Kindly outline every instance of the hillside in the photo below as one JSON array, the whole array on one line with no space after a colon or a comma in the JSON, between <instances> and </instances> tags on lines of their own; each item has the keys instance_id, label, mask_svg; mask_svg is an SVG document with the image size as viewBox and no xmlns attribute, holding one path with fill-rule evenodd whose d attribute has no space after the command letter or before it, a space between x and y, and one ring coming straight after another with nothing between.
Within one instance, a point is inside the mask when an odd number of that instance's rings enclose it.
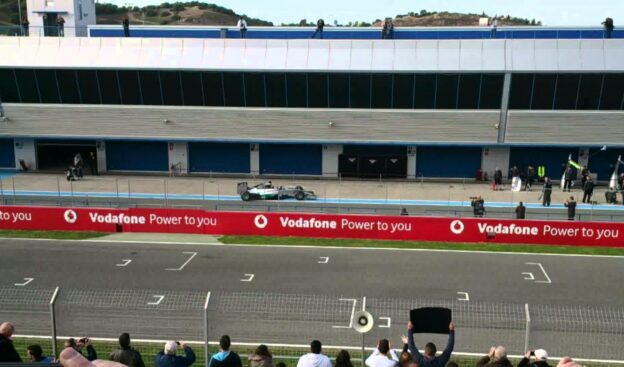
<instances>
[{"instance_id":1,"label":"hillside","mask_svg":"<svg viewBox=\"0 0 624 367\"><path fill-rule=\"evenodd\" d=\"M250 26L273 26L271 22L239 14L230 9L213 4L194 1L190 2L163 3L157 6L135 7L120 7L113 4L103 3L96 3L97 24L120 24L125 16L128 16L132 24L161 25L235 25L240 16L244 17ZM467 14L447 12L430 12L422 9L419 13L412 12L394 17L393 21L396 26L416 26L428 27L438 26L477 26L481 17L489 17L485 14ZM18 24L17 0L0 0L0 24ZM542 25L540 21L523 19L506 15L498 17L498 26L508 25L515 26ZM346 24L333 23L334 26L354 26L358 27L379 26L383 23L378 19L372 22L362 21L350 22ZM281 24L291 26L315 26L315 21L303 19L295 23ZM21 2L25 13L25 0ZM332 20L326 20L327 25L331 24Z\"/></svg>"}]
</instances>

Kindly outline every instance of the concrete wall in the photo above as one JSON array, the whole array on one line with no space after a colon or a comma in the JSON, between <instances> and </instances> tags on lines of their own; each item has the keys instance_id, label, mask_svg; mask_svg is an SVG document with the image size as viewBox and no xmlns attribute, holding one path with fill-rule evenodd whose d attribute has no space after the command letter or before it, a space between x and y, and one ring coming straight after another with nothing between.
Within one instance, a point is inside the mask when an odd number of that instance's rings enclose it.
<instances>
[{"instance_id":1,"label":"concrete wall","mask_svg":"<svg viewBox=\"0 0 624 367\"><path fill-rule=\"evenodd\" d=\"M20 160L24 160L24 161L30 170L37 170L36 148L34 139L24 138L14 138L15 154L15 161L17 169L21 169Z\"/></svg>"},{"instance_id":2,"label":"concrete wall","mask_svg":"<svg viewBox=\"0 0 624 367\"><path fill-rule=\"evenodd\" d=\"M323 143L369 143L373 141L381 143L439 143L443 142L462 143L496 143L497 131L494 127L500 117L498 111L470 111L454 110L450 111L410 110L354 110L225 108L134 106L124 106L5 104L5 111L11 122L0 126L0 136L47 137L124 138L146 138L167 140L246 141L250 142L285 141Z\"/></svg>"},{"instance_id":3,"label":"concrete wall","mask_svg":"<svg viewBox=\"0 0 624 367\"><path fill-rule=\"evenodd\" d=\"M489 180L493 179L493 173L497 167L501 169L505 177L509 169L510 147L484 147L482 154L482 171L487 172Z\"/></svg>"},{"instance_id":4,"label":"concrete wall","mask_svg":"<svg viewBox=\"0 0 624 367\"><path fill-rule=\"evenodd\" d=\"M325 177L330 177L334 178L338 177L339 156L343 151L343 146L339 144L332 144L328 145L323 145L322 150L322 175Z\"/></svg>"},{"instance_id":5,"label":"concrete wall","mask_svg":"<svg viewBox=\"0 0 624 367\"><path fill-rule=\"evenodd\" d=\"M185 174L188 173L188 144L185 142L170 142L168 147L169 157L169 167L175 166L176 174L179 173Z\"/></svg>"}]
</instances>

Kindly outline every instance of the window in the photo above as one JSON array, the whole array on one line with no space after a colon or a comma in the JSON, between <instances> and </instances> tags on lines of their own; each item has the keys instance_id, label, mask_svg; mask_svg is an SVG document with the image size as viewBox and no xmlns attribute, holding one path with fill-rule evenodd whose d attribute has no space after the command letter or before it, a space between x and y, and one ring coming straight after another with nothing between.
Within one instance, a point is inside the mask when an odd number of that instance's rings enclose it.
<instances>
[{"instance_id":1,"label":"window","mask_svg":"<svg viewBox=\"0 0 624 367\"><path fill-rule=\"evenodd\" d=\"M204 106L204 101L203 90L202 86L201 73L197 72L181 72L182 93L184 104L190 106Z\"/></svg>"},{"instance_id":2,"label":"window","mask_svg":"<svg viewBox=\"0 0 624 367\"><path fill-rule=\"evenodd\" d=\"M129 70L121 70L117 72L121 91L121 98L122 104L131 105L138 105L143 104L140 85L139 80L139 76L137 71Z\"/></svg>"},{"instance_id":3,"label":"window","mask_svg":"<svg viewBox=\"0 0 624 367\"><path fill-rule=\"evenodd\" d=\"M202 79L204 96L205 98L205 106L225 106L224 90L223 83L222 74L217 72L203 72L201 75Z\"/></svg>"},{"instance_id":4,"label":"window","mask_svg":"<svg viewBox=\"0 0 624 367\"><path fill-rule=\"evenodd\" d=\"M602 89L603 75L601 74L582 74L577 101L577 109L582 110L597 110L600 103L600 94Z\"/></svg>"},{"instance_id":5,"label":"window","mask_svg":"<svg viewBox=\"0 0 624 367\"><path fill-rule=\"evenodd\" d=\"M459 76L455 74L440 74L437 76L436 93L436 109L456 109L457 107L458 82Z\"/></svg>"},{"instance_id":6,"label":"window","mask_svg":"<svg viewBox=\"0 0 624 367\"><path fill-rule=\"evenodd\" d=\"M308 106L311 107L328 108L328 87L327 74L314 73L312 74L308 74Z\"/></svg>"},{"instance_id":7,"label":"window","mask_svg":"<svg viewBox=\"0 0 624 367\"><path fill-rule=\"evenodd\" d=\"M163 105L183 105L182 93L182 89L179 72L175 71L160 71L160 81L163 98Z\"/></svg>"},{"instance_id":8,"label":"window","mask_svg":"<svg viewBox=\"0 0 624 367\"><path fill-rule=\"evenodd\" d=\"M78 104L82 102L80 96L76 74L75 70L57 70L56 74L59 87L61 99L61 103L68 104Z\"/></svg>"},{"instance_id":9,"label":"window","mask_svg":"<svg viewBox=\"0 0 624 367\"><path fill-rule=\"evenodd\" d=\"M19 92L13 69L0 69L0 85L2 86L0 89L0 100L3 102L20 102Z\"/></svg>"},{"instance_id":10,"label":"window","mask_svg":"<svg viewBox=\"0 0 624 367\"><path fill-rule=\"evenodd\" d=\"M329 73L329 108L348 108L350 104L349 101L349 74L343 74Z\"/></svg>"},{"instance_id":11,"label":"window","mask_svg":"<svg viewBox=\"0 0 624 367\"><path fill-rule=\"evenodd\" d=\"M292 74L288 73L285 77L286 77L287 107L308 107L308 78L306 74Z\"/></svg>"},{"instance_id":12,"label":"window","mask_svg":"<svg viewBox=\"0 0 624 367\"><path fill-rule=\"evenodd\" d=\"M605 110L619 110L623 108L624 90L624 74L605 74L604 84L603 86L601 102L600 109Z\"/></svg>"},{"instance_id":13,"label":"window","mask_svg":"<svg viewBox=\"0 0 624 367\"><path fill-rule=\"evenodd\" d=\"M414 108L419 109L433 109L435 106L436 82L436 74L415 74L414 97Z\"/></svg>"},{"instance_id":14,"label":"window","mask_svg":"<svg viewBox=\"0 0 624 367\"><path fill-rule=\"evenodd\" d=\"M579 86L580 76L577 74L559 74L557 78L555 100L555 110L574 110L576 107L577 94Z\"/></svg>"},{"instance_id":15,"label":"window","mask_svg":"<svg viewBox=\"0 0 624 367\"><path fill-rule=\"evenodd\" d=\"M509 109L518 109L527 110L531 108L531 98L533 91L534 74L514 74L512 77L510 94L510 98Z\"/></svg>"},{"instance_id":16,"label":"window","mask_svg":"<svg viewBox=\"0 0 624 367\"><path fill-rule=\"evenodd\" d=\"M244 73L245 85L245 89L246 107L266 107L265 91L264 78L264 73Z\"/></svg>"},{"instance_id":17,"label":"window","mask_svg":"<svg viewBox=\"0 0 624 367\"><path fill-rule=\"evenodd\" d=\"M413 108L414 96L414 74L394 74L393 93L393 104L392 108L401 109L409 109Z\"/></svg>"},{"instance_id":18,"label":"window","mask_svg":"<svg viewBox=\"0 0 624 367\"><path fill-rule=\"evenodd\" d=\"M350 77L350 100L352 108L371 108L371 78L370 74L363 74L352 74Z\"/></svg>"},{"instance_id":19,"label":"window","mask_svg":"<svg viewBox=\"0 0 624 367\"><path fill-rule=\"evenodd\" d=\"M96 71L92 70L78 70L77 73L79 90L81 95L82 103L91 104L100 104L101 102L100 92L98 80Z\"/></svg>"},{"instance_id":20,"label":"window","mask_svg":"<svg viewBox=\"0 0 624 367\"><path fill-rule=\"evenodd\" d=\"M119 91L119 86L117 76L117 72L113 70L98 70L97 73L101 94L102 102L104 104L120 104L121 102Z\"/></svg>"},{"instance_id":21,"label":"window","mask_svg":"<svg viewBox=\"0 0 624 367\"><path fill-rule=\"evenodd\" d=\"M479 109L500 109L501 107L504 79L504 75L500 74L483 74L481 79L480 100Z\"/></svg>"},{"instance_id":22,"label":"window","mask_svg":"<svg viewBox=\"0 0 624 367\"><path fill-rule=\"evenodd\" d=\"M481 83L481 74L462 74L459 78L459 89L458 108L463 109L477 109L479 106L479 102Z\"/></svg>"},{"instance_id":23,"label":"window","mask_svg":"<svg viewBox=\"0 0 624 367\"><path fill-rule=\"evenodd\" d=\"M41 103L60 103L60 99L56 75L54 70L40 69L36 71L37 81L39 86L39 90L41 98Z\"/></svg>"},{"instance_id":24,"label":"window","mask_svg":"<svg viewBox=\"0 0 624 367\"><path fill-rule=\"evenodd\" d=\"M533 90L533 96L531 104L531 109L544 110L551 110L553 107L554 96L556 81L556 74L535 74L535 80Z\"/></svg>"},{"instance_id":25,"label":"window","mask_svg":"<svg viewBox=\"0 0 624 367\"><path fill-rule=\"evenodd\" d=\"M266 97L266 101L267 107L286 107L286 79L285 74L277 73L269 73L265 75Z\"/></svg>"},{"instance_id":26,"label":"window","mask_svg":"<svg viewBox=\"0 0 624 367\"><path fill-rule=\"evenodd\" d=\"M392 104L392 94L393 90L392 83L392 74L372 74L372 87L371 104L372 108L385 109L391 108Z\"/></svg>"},{"instance_id":27,"label":"window","mask_svg":"<svg viewBox=\"0 0 624 367\"><path fill-rule=\"evenodd\" d=\"M140 85L143 97L143 103L146 105L162 105L163 103L162 99L161 86L159 75L159 71L139 71Z\"/></svg>"},{"instance_id":28,"label":"window","mask_svg":"<svg viewBox=\"0 0 624 367\"><path fill-rule=\"evenodd\" d=\"M226 73L223 73L223 82L225 102L225 106L234 106L236 107L245 106L245 90L243 74L241 73L235 73L230 72Z\"/></svg>"}]
</instances>

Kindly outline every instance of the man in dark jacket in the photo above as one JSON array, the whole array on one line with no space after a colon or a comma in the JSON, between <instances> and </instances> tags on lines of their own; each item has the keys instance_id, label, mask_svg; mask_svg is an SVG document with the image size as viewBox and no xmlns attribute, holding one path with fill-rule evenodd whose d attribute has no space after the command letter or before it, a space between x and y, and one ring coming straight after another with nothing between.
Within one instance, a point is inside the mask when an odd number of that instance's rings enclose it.
<instances>
[{"instance_id":1,"label":"man in dark jacket","mask_svg":"<svg viewBox=\"0 0 624 367\"><path fill-rule=\"evenodd\" d=\"M519 205L515 208L516 219L525 219L526 212L526 208L523 204L523 202L519 202Z\"/></svg>"},{"instance_id":2,"label":"man in dark jacket","mask_svg":"<svg viewBox=\"0 0 624 367\"><path fill-rule=\"evenodd\" d=\"M408 347L412 356L412 360L417 363L421 367L444 367L450 359L454 347L455 329L455 325L451 322L449 325L449 336L446 348L440 356L436 356L437 349L434 343L426 343L424 351L424 357L419 351L414 342L413 332L414 328L411 322L409 322L407 327L408 331Z\"/></svg>"},{"instance_id":3,"label":"man in dark jacket","mask_svg":"<svg viewBox=\"0 0 624 367\"><path fill-rule=\"evenodd\" d=\"M472 197L471 200L471 205L473 208L473 213L474 217L483 217L485 213L484 200L481 196L476 196L478 197Z\"/></svg>"},{"instance_id":4,"label":"man in dark jacket","mask_svg":"<svg viewBox=\"0 0 624 367\"><path fill-rule=\"evenodd\" d=\"M564 193L565 191L570 192L572 184L572 177L573 171L572 167L568 165L565 170L564 173L564 184L563 189Z\"/></svg>"},{"instance_id":5,"label":"man in dark jacket","mask_svg":"<svg viewBox=\"0 0 624 367\"><path fill-rule=\"evenodd\" d=\"M164 350L161 350L156 356L155 363L155 367L187 367L191 365L195 362L196 358L195 354L191 348L184 343L181 344L174 341L170 341L165 344ZM186 356L175 356L179 345L183 349Z\"/></svg>"},{"instance_id":6,"label":"man in dark jacket","mask_svg":"<svg viewBox=\"0 0 624 367\"><path fill-rule=\"evenodd\" d=\"M606 21L602 22L602 24L604 26L605 34L605 38L609 39L612 38L612 34L614 29L614 22L612 18L609 17L604 20Z\"/></svg>"},{"instance_id":7,"label":"man in dark jacket","mask_svg":"<svg viewBox=\"0 0 624 367\"><path fill-rule=\"evenodd\" d=\"M220 352L212 356L209 363L209 367L243 367L239 356L237 353L230 351L231 341L229 335L223 335L220 339L219 343L220 347Z\"/></svg>"},{"instance_id":8,"label":"man in dark jacket","mask_svg":"<svg viewBox=\"0 0 624 367\"><path fill-rule=\"evenodd\" d=\"M119 341L120 349L113 351L110 356L110 360L118 362L123 364L129 367L145 367L144 363L142 359L141 354L130 346L130 337L128 333L122 333L119 337Z\"/></svg>"},{"instance_id":9,"label":"man in dark jacket","mask_svg":"<svg viewBox=\"0 0 624 367\"><path fill-rule=\"evenodd\" d=\"M476 365L478 367L514 367L508 359L506 350L502 345L497 347L491 347L490 352L485 356L478 361Z\"/></svg>"},{"instance_id":10,"label":"man in dark jacket","mask_svg":"<svg viewBox=\"0 0 624 367\"><path fill-rule=\"evenodd\" d=\"M22 362L21 358L15 348L11 339L14 332L14 325L8 322L5 322L0 325L0 362Z\"/></svg>"},{"instance_id":11,"label":"man in dark jacket","mask_svg":"<svg viewBox=\"0 0 624 367\"><path fill-rule=\"evenodd\" d=\"M311 38L315 38L317 34L320 34L320 39L323 39L323 31L325 24L323 19L319 19L317 22L317 27Z\"/></svg>"},{"instance_id":12,"label":"man in dark jacket","mask_svg":"<svg viewBox=\"0 0 624 367\"><path fill-rule=\"evenodd\" d=\"M575 219L576 207L577 204L572 195L563 205L567 208L567 212L568 220L573 220Z\"/></svg>"},{"instance_id":13,"label":"man in dark jacket","mask_svg":"<svg viewBox=\"0 0 624 367\"><path fill-rule=\"evenodd\" d=\"M529 351L525 354L524 358L520 361L517 367L552 367L547 363L548 356L547 352L543 349L538 349L534 351ZM535 361L531 362L531 357L535 357Z\"/></svg>"},{"instance_id":14,"label":"man in dark jacket","mask_svg":"<svg viewBox=\"0 0 624 367\"><path fill-rule=\"evenodd\" d=\"M130 23L128 17L124 17L122 21L122 25L123 29L124 37L130 37L130 32L129 27Z\"/></svg>"},{"instance_id":15,"label":"man in dark jacket","mask_svg":"<svg viewBox=\"0 0 624 367\"><path fill-rule=\"evenodd\" d=\"M545 177L544 180L544 184L542 194L542 205L545 206L550 206L551 202L552 186L552 182L549 177Z\"/></svg>"},{"instance_id":16,"label":"man in dark jacket","mask_svg":"<svg viewBox=\"0 0 624 367\"><path fill-rule=\"evenodd\" d=\"M592 176L588 176L584 185L584 193L582 201L584 203L591 203L591 198L593 194L594 188L594 183L591 177Z\"/></svg>"}]
</instances>

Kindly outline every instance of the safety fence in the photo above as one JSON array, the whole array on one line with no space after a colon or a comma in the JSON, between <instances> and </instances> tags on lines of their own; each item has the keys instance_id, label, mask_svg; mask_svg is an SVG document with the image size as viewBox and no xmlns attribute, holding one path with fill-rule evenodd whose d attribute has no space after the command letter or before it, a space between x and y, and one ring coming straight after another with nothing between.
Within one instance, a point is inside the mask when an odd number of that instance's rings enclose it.
<instances>
[{"instance_id":1,"label":"safety fence","mask_svg":"<svg viewBox=\"0 0 624 367\"><path fill-rule=\"evenodd\" d=\"M15 342L20 353L24 354L27 344L40 344L48 354L57 354L68 337L91 337L100 358L108 358L109 353L117 347L116 339L122 331L130 333L134 345L142 354L147 366L153 366L154 357L166 340L188 342L197 354L197 365L204 365L217 348L216 341L223 333L231 336L235 350L245 355L251 353L260 342L269 346L275 358L293 365L312 339L322 340L327 355L334 356L341 349L347 349L356 363L361 360L363 344L368 354L380 338L388 338L396 349L401 349L400 336L406 333L405 326L410 309L429 306L450 308L457 326L454 358L460 359L485 354L492 345L505 345L511 355L523 355L527 349L545 348L551 356L571 355L578 359L612 365L624 363L624 309L598 306L525 304L500 303L416 298L373 298L349 295L335 296L255 292L115 289L38 289L18 286L0 288L0 320L12 321L16 328ZM374 316L374 329L363 336L353 329L353 314L364 308ZM425 342L433 341L442 349L446 343L446 335L418 335L414 338L421 349Z\"/></svg>"},{"instance_id":2,"label":"safety fence","mask_svg":"<svg viewBox=\"0 0 624 367\"><path fill-rule=\"evenodd\" d=\"M552 190L551 207L542 207L542 185L534 185L530 190L515 192L505 185L505 190L494 191L490 184L466 178L450 182L428 182L423 178L411 181L394 181L390 180L368 181L344 180L324 181L307 179L285 178L273 179L274 187L300 186L315 193L317 198L313 200L299 200L284 196L277 200L261 200L244 202L237 190L237 184L241 181L247 181L250 187L266 180L252 177L239 179L202 177L177 177L173 178L112 176L85 176L84 180L68 181L61 175L22 174L0 178L0 205L30 205L121 208L145 207L152 208L190 208L223 211L301 212L394 215L399 214L402 207L406 207L409 215L456 217L472 217L471 197L479 195L485 199L485 218L515 218L515 209L519 201L523 201L528 211L527 218L549 220L568 219L563 203L572 195L579 202L576 220L585 221L624 222L623 192L613 192L617 204L607 203L606 193L610 191L605 187L597 187L589 203L582 204L583 192L576 188L569 192L563 192L557 187Z\"/></svg>"}]
</instances>

